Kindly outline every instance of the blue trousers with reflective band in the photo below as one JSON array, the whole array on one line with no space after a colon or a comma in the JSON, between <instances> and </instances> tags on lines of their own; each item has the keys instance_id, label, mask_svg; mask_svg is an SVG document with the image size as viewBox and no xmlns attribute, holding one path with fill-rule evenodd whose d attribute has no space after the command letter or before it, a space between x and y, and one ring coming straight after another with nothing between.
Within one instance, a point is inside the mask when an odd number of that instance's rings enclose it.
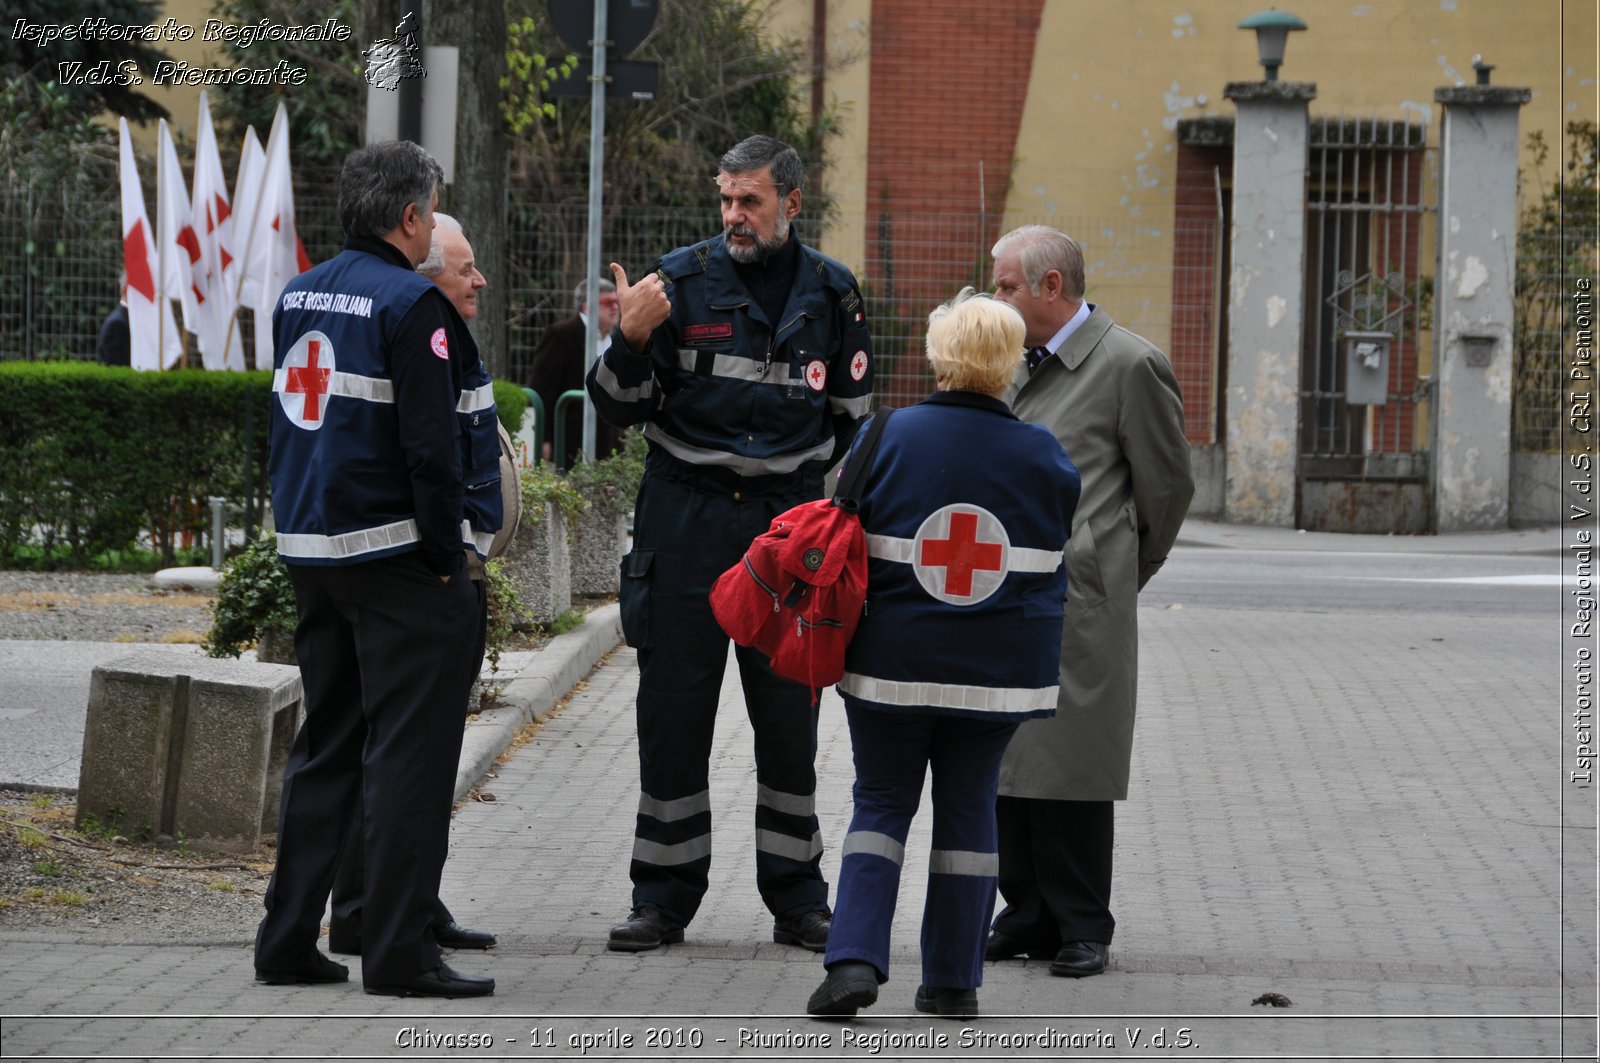
<instances>
[{"instance_id":1,"label":"blue trousers with reflective band","mask_svg":"<svg viewBox=\"0 0 1600 1063\"><path fill-rule=\"evenodd\" d=\"M620 596L625 636L637 652L641 676L636 704L641 790L632 863L633 905L657 907L682 926L691 922L706 891L711 855L709 764L716 715L730 641L712 615L708 595L717 576L740 560L754 536L766 531L773 517L812 496L743 500L696 491L688 486L647 473L636 504L634 549L624 561ZM828 887L820 868L822 844L814 808L817 711L809 689L776 676L762 655L740 646L735 652L754 736L757 789L755 815L756 874L759 892L772 914L784 919L827 907Z\"/></svg>"},{"instance_id":2,"label":"blue trousers with reflective band","mask_svg":"<svg viewBox=\"0 0 1600 1063\"><path fill-rule=\"evenodd\" d=\"M983 956L995 898L998 867L995 801L1001 757L1019 722L911 712L887 712L846 704L856 769L853 818L842 848L841 870L825 966L848 960L872 963L882 981L888 981L890 938L908 831L919 804L927 768L932 767L933 826L928 883L921 935L922 983L930 987L975 988L982 984Z\"/></svg>"}]
</instances>

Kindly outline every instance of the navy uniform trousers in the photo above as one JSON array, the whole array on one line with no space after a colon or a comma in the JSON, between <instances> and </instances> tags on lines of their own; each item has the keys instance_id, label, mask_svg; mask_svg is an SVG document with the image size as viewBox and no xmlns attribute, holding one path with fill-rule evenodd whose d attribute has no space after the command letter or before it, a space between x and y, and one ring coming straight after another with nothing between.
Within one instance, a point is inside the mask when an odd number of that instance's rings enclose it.
<instances>
[{"instance_id":1,"label":"navy uniform trousers","mask_svg":"<svg viewBox=\"0 0 1600 1063\"><path fill-rule=\"evenodd\" d=\"M913 712L890 712L846 704L856 770L853 819L843 845L838 893L824 963L829 967L844 960L871 963L881 982L888 980L891 927L900 883L906 837L919 804L928 767L932 770L933 829L921 937L922 985L941 988L975 988L981 985L988 926L994 908L998 865L995 802L1001 758L1020 721Z\"/></svg>"},{"instance_id":2,"label":"navy uniform trousers","mask_svg":"<svg viewBox=\"0 0 1600 1063\"><path fill-rule=\"evenodd\" d=\"M447 585L413 552L349 566L288 566L300 616L294 643L304 685L306 716L288 760L282 794L277 863L265 895L266 916L256 934L256 968L287 971L305 963L315 949L350 811L359 800L364 805L362 844L365 868L361 931L364 981L370 985L404 981L437 967L441 955L430 928L446 853L455 775L463 734L461 713L472 671L470 656L478 594L462 568Z\"/></svg>"},{"instance_id":3,"label":"navy uniform trousers","mask_svg":"<svg viewBox=\"0 0 1600 1063\"><path fill-rule=\"evenodd\" d=\"M739 561L755 536L767 530L772 518L818 492L782 498L744 499L705 492L647 471L636 504L634 549L624 560L620 597L624 634L637 651L640 676L636 707L641 790L631 868L632 905L657 908L680 926L691 922L706 891L712 851L709 764L717 708L730 642L710 611L709 592L718 575ZM827 907L828 887L819 867L822 845L815 809L815 760L818 712L810 689L777 677L760 653L738 646L735 652L754 736L757 789L755 828L757 885L765 905L780 920Z\"/></svg>"}]
</instances>

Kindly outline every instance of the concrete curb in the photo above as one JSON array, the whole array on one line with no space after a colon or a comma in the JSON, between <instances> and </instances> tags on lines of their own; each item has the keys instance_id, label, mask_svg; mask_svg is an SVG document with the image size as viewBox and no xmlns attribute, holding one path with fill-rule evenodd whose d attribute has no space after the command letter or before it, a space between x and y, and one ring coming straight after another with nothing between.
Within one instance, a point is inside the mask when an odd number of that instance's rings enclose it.
<instances>
[{"instance_id":1,"label":"concrete curb","mask_svg":"<svg viewBox=\"0 0 1600 1063\"><path fill-rule=\"evenodd\" d=\"M466 725L453 800L459 803L492 769L496 759L526 725L547 716L557 701L589 673L602 657L622 641L619 606L613 603L590 612L582 626L551 641L520 674L501 691L497 705Z\"/></svg>"}]
</instances>

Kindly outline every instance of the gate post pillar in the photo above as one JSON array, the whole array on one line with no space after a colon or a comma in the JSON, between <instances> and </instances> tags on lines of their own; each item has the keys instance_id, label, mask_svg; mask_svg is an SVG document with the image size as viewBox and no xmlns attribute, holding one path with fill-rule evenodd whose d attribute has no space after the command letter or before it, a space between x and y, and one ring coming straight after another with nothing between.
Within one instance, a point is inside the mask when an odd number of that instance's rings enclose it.
<instances>
[{"instance_id":1,"label":"gate post pillar","mask_svg":"<svg viewBox=\"0 0 1600 1063\"><path fill-rule=\"evenodd\" d=\"M1236 523L1292 527L1295 520L1305 262L1305 195L1308 152L1308 102L1316 96L1314 83L1261 81L1228 83L1224 95L1236 104L1227 379L1225 520Z\"/></svg>"},{"instance_id":2,"label":"gate post pillar","mask_svg":"<svg viewBox=\"0 0 1600 1063\"><path fill-rule=\"evenodd\" d=\"M1431 465L1436 532L1505 528L1508 523L1511 467L1512 331L1517 225L1518 109L1532 98L1530 89L1475 85L1437 88L1434 99L1443 106L1439 227L1441 244L1436 296L1435 434Z\"/></svg>"}]
</instances>

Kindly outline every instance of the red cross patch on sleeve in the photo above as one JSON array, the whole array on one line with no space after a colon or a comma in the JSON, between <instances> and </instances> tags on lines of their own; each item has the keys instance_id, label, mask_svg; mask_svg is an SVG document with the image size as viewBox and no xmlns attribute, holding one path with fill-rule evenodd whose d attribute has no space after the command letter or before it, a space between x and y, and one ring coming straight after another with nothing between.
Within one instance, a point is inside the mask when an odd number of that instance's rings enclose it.
<instances>
[{"instance_id":1,"label":"red cross patch on sleeve","mask_svg":"<svg viewBox=\"0 0 1600 1063\"><path fill-rule=\"evenodd\" d=\"M449 355L448 348L446 330L441 326L432 335L430 342L431 349L436 356L442 359L448 359Z\"/></svg>"}]
</instances>

